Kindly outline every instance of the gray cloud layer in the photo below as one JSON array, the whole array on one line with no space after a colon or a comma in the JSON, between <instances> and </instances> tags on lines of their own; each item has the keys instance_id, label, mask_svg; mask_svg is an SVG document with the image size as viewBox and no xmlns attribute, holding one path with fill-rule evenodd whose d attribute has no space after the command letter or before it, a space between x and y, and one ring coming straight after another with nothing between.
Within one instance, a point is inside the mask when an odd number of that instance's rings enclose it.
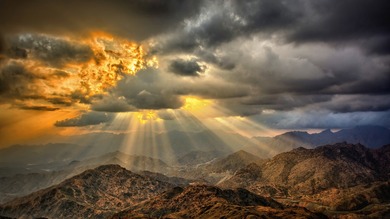
<instances>
[{"instance_id":1,"label":"gray cloud layer","mask_svg":"<svg viewBox=\"0 0 390 219\"><path fill-rule=\"evenodd\" d=\"M198 76L205 71L205 67L199 64L196 60L191 60L178 59L174 60L170 63L169 70L170 71L175 74L177 74L183 76Z\"/></svg>"},{"instance_id":2,"label":"gray cloud layer","mask_svg":"<svg viewBox=\"0 0 390 219\"><path fill-rule=\"evenodd\" d=\"M61 127L70 127L79 126L79 127L92 125L96 125L109 122L114 118L112 114L97 112L89 112L81 115L77 117L63 120L61 121L57 121L54 126Z\"/></svg>"},{"instance_id":3,"label":"gray cloud layer","mask_svg":"<svg viewBox=\"0 0 390 219\"><path fill-rule=\"evenodd\" d=\"M184 106L184 97L190 95L214 100L233 115L251 116L272 126L283 128L296 126L305 128L318 127L341 127L340 121L350 124L383 123L390 110L390 49L389 0L370 2L363 0L318 1L302 0L295 1L273 0L181 1L177 0L121 1L60 1L56 4L40 1L34 3L15 1L2 1L0 5L0 31L5 34L22 31L83 34L88 31L100 28L131 39L140 40L151 47L151 52L160 59L160 69L143 69L134 76L126 76L104 96L83 100L83 95L74 94L74 99L90 104L92 110L106 112L122 112L149 109L176 109ZM33 56L49 65L60 66L69 62L82 62L92 58L89 47L43 37L34 39L35 44L26 37L14 39L8 46L5 40L0 41L0 51L4 56L16 59L24 59ZM1 68L0 77L0 93L16 96L27 93L29 81L36 80L26 69L14 63ZM161 116L168 119L173 119L169 113L162 111ZM56 72L57 77L67 77L66 72ZM53 103L60 103L62 99L51 99ZM66 123L77 124L76 119ZM8 69L14 69L11 75ZM315 117L322 117L317 122Z\"/></svg>"}]
</instances>

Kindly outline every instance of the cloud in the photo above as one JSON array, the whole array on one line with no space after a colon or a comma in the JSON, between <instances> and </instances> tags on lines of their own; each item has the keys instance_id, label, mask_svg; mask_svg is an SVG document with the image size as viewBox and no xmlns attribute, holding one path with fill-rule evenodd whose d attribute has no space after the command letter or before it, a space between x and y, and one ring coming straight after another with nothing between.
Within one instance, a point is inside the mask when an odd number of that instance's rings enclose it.
<instances>
[{"instance_id":1,"label":"cloud","mask_svg":"<svg viewBox=\"0 0 390 219\"><path fill-rule=\"evenodd\" d=\"M175 74L182 76L189 76L196 77L198 76L205 71L206 67L205 65L201 65L195 60L191 60L178 59L171 61L171 62L169 66L169 71Z\"/></svg>"},{"instance_id":2,"label":"cloud","mask_svg":"<svg viewBox=\"0 0 390 219\"><path fill-rule=\"evenodd\" d=\"M389 1L383 0L378 0L375 4L371 4L363 0L352 1L354 0L346 0L336 3L324 0L308 3L304 13L306 19L298 23L292 32L288 37L290 41L297 42L343 42L350 41L354 42L358 39L364 39L369 41L384 37L387 39L377 43L385 46L389 38L389 30L387 21L390 17L386 10L390 5ZM305 4L309 1L303 1ZM370 49L376 50L372 47Z\"/></svg>"},{"instance_id":3,"label":"cloud","mask_svg":"<svg viewBox=\"0 0 390 219\"><path fill-rule=\"evenodd\" d=\"M106 96L102 98L104 99L99 100L93 104L92 103L91 109L95 111L110 112L122 112L137 111L137 109L126 102L126 100L123 96L119 97L110 96Z\"/></svg>"},{"instance_id":4,"label":"cloud","mask_svg":"<svg viewBox=\"0 0 390 219\"><path fill-rule=\"evenodd\" d=\"M97 112L88 112L76 117L55 122L55 126L60 127L78 127L94 125L98 125L100 124L109 122L113 120L114 116L113 114Z\"/></svg>"},{"instance_id":5,"label":"cloud","mask_svg":"<svg viewBox=\"0 0 390 219\"><path fill-rule=\"evenodd\" d=\"M202 48L214 48L241 37L247 38L253 35L261 35L266 38L276 38L281 42L293 43L298 45L309 42L325 42L335 46L348 44L353 45L360 45L367 53L386 54L390 51L388 46L389 38L388 22L390 18L386 10L390 5L386 0L381 0L372 5L363 0L345 0L339 3L323 0L314 2L306 0L301 0L296 2L263 0L240 1L236 0L229 1L221 1L205 2L199 14L189 19L174 31L160 37L155 47L156 51L166 53L182 51L189 52Z\"/></svg>"},{"instance_id":6,"label":"cloud","mask_svg":"<svg viewBox=\"0 0 390 219\"><path fill-rule=\"evenodd\" d=\"M54 108L75 106L80 103L87 105L92 111L105 112L127 112L147 110L156 110L162 119L170 120L175 118L169 109L179 109L184 106L186 97L212 99L225 116L238 115L253 118L258 116L271 126L282 128L297 126L306 128L327 126L339 127L343 121L347 124L375 122L379 123L390 107L390 66L389 55L388 1L380 0L374 4L361 0L343 0L339 2L299 0L294 2L269 0L257 0L241 1L236 0L198 1L158 0L112 1L73 1L50 3L38 1L33 3L17 1L3 1L0 11L0 32L6 33L0 43L1 62L0 71L0 94L2 103L28 100L34 102L24 106L50 106ZM94 30L102 30L122 37L106 37L96 38ZM154 55L158 58L158 65L148 65ZM316 122L316 117L327 118L329 122L324 119ZM126 39L140 40L134 44ZM68 123L76 122L76 117Z\"/></svg>"},{"instance_id":7,"label":"cloud","mask_svg":"<svg viewBox=\"0 0 390 219\"><path fill-rule=\"evenodd\" d=\"M326 110L308 111L296 110L298 111L280 112L276 112L269 114L260 114L250 117L251 121L257 122L269 128L282 129L312 129L341 128L348 128L363 125L370 125L374 124L386 127L389 127L390 117L390 111L374 112L361 112L339 113L335 113Z\"/></svg>"},{"instance_id":8,"label":"cloud","mask_svg":"<svg viewBox=\"0 0 390 219\"><path fill-rule=\"evenodd\" d=\"M92 30L100 30L113 33L130 39L141 40L170 29L174 25L191 16L197 13L201 5L202 1L196 0L186 0L182 1L174 0L137 0L129 1L125 0L107 1L102 0L92 1L83 1L71 0L65 1L49 2L42 0L35 1L34 3L20 0L6 0L1 2L0 13L0 32L6 33L25 32L44 32L52 34L83 35L87 34Z\"/></svg>"},{"instance_id":9,"label":"cloud","mask_svg":"<svg viewBox=\"0 0 390 219\"><path fill-rule=\"evenodd\" d=\"M183 104L181 97L172 92L171 87L176 85L174 79L170 78L168 74L163 74L160 70L149 68L144 70L139 71L136 76L130 76L126 77L119 82L117 87L111 91L117 96L123 97L127 104L132 106L137 109L175 109L181 107Z\"/></svg>"},{"instance_id":10,"label":"cloud","mask_svg":"<svg viewBox=\"0 0 390 219\"><path fill-rule=\"evenodd\" d=\"M26 69L21 63L13 61L2 64L4 65L0 66L0 99L9 99L13 98L20 99L24 99L29 97L32 98L38 94L34 91L33 83L38 77L34 74Z\"/></svg>"},{"instance_id":11,"label":"cloud","mask_svg":"<svg viewBox=\"0 0 390 219\"><path fill-rule=\"evenodd\" d=\"M61 66L65 64L76 63L81 63L86 62L92 58L94 54L91 48L87 45L69 41L60 38L56 38L51 36L31 34L23 34L16 37L10 39L11 48L9 50L9 54L11 57L22 58L27 58L27 56L32 56L28 58L38 59L46 63L45 64L53 66Z\"/></svg>"},{"instance_id":12,"label":"cloud","mask_svg":"<svg viewBox=\"0 0 390 219\"><path fill-rule=\"evenodd\" d=\"M56 107L40 105L27 105L22 104L18 105L18 108L25 110L29 110L42 111L55 111L61 109L57 107Z\"/></svg>"},{"instance_id":13,"label":"cloud","mask_svg":"<svg viewBox=\"0 0 390 219\"><path fill-rule=\"evenodd\" d=\"M333 111L331 112L339 113L362 112L375 112L386 111L390 109L390 97L383 95L360 95L354 94L356 95L334 95L331 100L317 104L319 105L314 106L321 109L327 109Z\"/></svg>"},{"instance_id":14,"label":"cloud","mask_svg":"<svg viewBox=\"0 0 390 219\"><path fill-rule=\"evenodd\" d=\"M159 110L157 114L160 119L167 120L175 120L176 118L175 114L171 111L167 110Z\"/></svg>"}]
</instances>

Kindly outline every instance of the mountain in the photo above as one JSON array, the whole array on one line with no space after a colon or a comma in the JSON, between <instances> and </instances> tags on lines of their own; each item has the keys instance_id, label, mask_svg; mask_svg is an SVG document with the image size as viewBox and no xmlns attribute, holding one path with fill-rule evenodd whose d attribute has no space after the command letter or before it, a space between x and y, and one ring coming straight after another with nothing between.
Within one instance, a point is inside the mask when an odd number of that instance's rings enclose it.
<instances>
[{"instance_id":1,"label":"mountain","mask_svg":"<svg viewBox=\"0 0 390 219\"><path fill-rule=\"evenodd\" d=\"M278 200L285 200L287 202L300 203L300 207L309 205L313 211L313 206L321 206L321 212L325 209L334 211L341 210L348 211L361 209L373 205L378 205L376 210L385 208L385 203L390 202L390 186L388 182L390 179L390 170L388 167L390 160L390 145L384 146L378 149L370 149L358 144L349 144L344 142L333 145L329 145L318 147L314 149L299 148L277 155L265 163L260 165L253 163L237 171L233 176L218 183L217 185L224 188L236 188L240 187L245 188L257 194L274 197Z\"/></svg>"},{"instance_id":2,"label":"mountain","mask_svg":"<svg viewBox=\"0 0 390 219\"><path fill-rule=\"evenodd\" d=\"M186 166L197 165L202 164L213 160L214 159L218 158L226 154L226 152L221 151L217 150L213 150L211 151L192 151L182 156L181 156L177 159L177 163L182 166Z\"/></svg>"},{"instance_id":3,"label":"mountain","mask_svg":"<svg viewBox=\"0 0 390 219\"><path fill-rule=\"evenodd\" d=\"M63 164L63 166L58 166L56 171L39 171L31 173L26 173L0 177L0 204L10 200L13 198L23 196L59 183L66 179L76 175L86 170L107 164L117 164L129 170L137 172L142 171L149 171L163 173L168 173L174 171L174 170L161 160L149 157L128 155L118 151L81 161L72 161L67 164Z\"/></svg>"},{"instance_id":4,"label":"mountain","mask_svg":"<svg viewBox=\"0 0 390 219\"><path fill-rule=\"evenodd\" d=\"M196 182L196 181L178 177L169 177L160 173L153 172L147 171L140 171L142 172L138 172L138 174L152 178L158 180L162 182L166 182L176 186L185 186L190 184L191 183Z\"/></svg>"},{"instance_id":5,"label":"mountain","mask_svg":"<svg viewBox=\"0 0 390 219\"><path fill-rule=\"evenodd\" d=\"M173 187L171 184L159 181L149 177L133 173L117 165L105 165L94 169L88 170L57 185L33 193L27 196L13 200L0 206L0 215L11 217L31 217L36 218L40 217L55 218L104 218L113 213L122 210L142 201L150 198Z\"/></svg>"},{"instance_id":6,"label":"mountain","mask_svg":"<svg viewBox=\"0 0 390 219\"><path fill-rule=\"evenodd\" d=\"M379 180L387 180L389 170L385 166L387 163L380 164L380 157L389 155L389 151L386 146L381 150L371 150L359 144L337 143L339 144L322 146L314 149L306 149L301 147L288 152L277 155L262 165L256 165L252 164L239 171L231 178L221 184L234 183L241 178L253 178L258 182L265 184L269 183L286 186L291 189L291 192L296 192L309 194L333 187L348 187ZM253 172L252 176L248 177L249 172ZM379 157L378 153L383 154Z\"/></svg>"},{"instance_id":7,"label":"mountain","mask_svg":"<svg viewBox=\"0 0 390 219\"><path fill-rule=\"evenodd\" d=\"M12 176L4 177L0 177L0 204L13 199L13 198L20 197L24 196L41 189L46 188L59 183L66 179L79 173L81 173L76 170L64 170L60 171L56 171L40 173L17 174Z\"/></svg>"},{"instance_id":8,"label":"mountain","mask_svg":"<svg viewBox=\"0 0 390 219\"><path fill-rule=\"evenodd\" d=\"M320 214L315 214L303 208L287 208L275 201L269 198L265 198L254 194L244 189L224 190L213 186L201 185L191 185L184 188L180 187L176 187L152 199L131 207L121 212L114 215L111 219L130 218L295 218L299 217L306 218L323 218L324 216Z\"/></svg>"},{"instance_id":9,"label":"mountain","mask_svg":"<svg viewBox=\"0 0 390 219\"><path fill-rule=\"evenodd\" d=\"M101 156L88 159L82 161L70 163L66 168L72 168L83 167L87 169L95 167L106 164L117 164L129 170L134 171L150 171L155 172L166 173L172 171L170 167L166 163L159 159L143 156L129 155L119 151L108 153Z\"/></svg>"},{"instance_id":10,"label":"mountain","mask_svg":"<svg viewBox=\"0 0 390 219\"><path fill-rule=\"evenodd\" d=\"M251 163L255 163L260 164L264 163L266 161L259 157L247 152L243 150L241 150L227 156L223 158L218 159L206 166L206 169L211 172L215 172L217 173L224 172L228 171L233 173L239 169L240 169Z\"/></svg>"},{"instance_id":11,"label":"mountain","mask_svg":"<svg viewBox=\"0 0 390 219\"><path fill-rule=\"evenodd\" d=\"M310 134L306 132L298 131L287 132L283 134L272 137L254 137L258 144L267 146L270 148L269 155L272 156L282 152L288 151L292 149L300 147L311 148L323 145L339 143L340 142L347 142L353 144L361 144L371 148L377 148L390 143L390 129L379 126L365 126L359 126L349 129L343 129L333 133L331 130L327 129L319 133Z\"/></svg>"},{"instance_id":12,"label":"mountain","mask_svg":"<svg viewBox=\"0 0 390 219\"><path fill-rule=\"evenodd\" d=\"M228 155L224 157L218 158L205 163L200 164L193 166L187 166L183 168L178 169L174 174L177 176L189 179L200 179L213 184L224 178L231 176L234 172L240 169L253 162L260 164L266 161L252 154L242 150L233 153Z\"/></svg>"},{"instance_id":13,"label":"mountain","mask_svg":"<svg viewBox=\"0 0 390 219\"><path fill-rule=\"evenodd\" d=\"M68 164L72 160L80 158L81 151L86 150L86 148L79 145L73 144L55 143L57 144L33 145L16 145L6 148L0 149L0 176L11 176L16 174L29 173L42 173L57 170L61 167Z\"/></svg>"}]
</instances>

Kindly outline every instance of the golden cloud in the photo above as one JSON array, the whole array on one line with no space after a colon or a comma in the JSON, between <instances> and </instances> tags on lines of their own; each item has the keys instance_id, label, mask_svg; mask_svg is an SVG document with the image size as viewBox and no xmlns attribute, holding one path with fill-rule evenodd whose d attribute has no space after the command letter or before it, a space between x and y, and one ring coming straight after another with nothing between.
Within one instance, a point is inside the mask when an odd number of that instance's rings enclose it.
<instances>
[{"instance_id":1,"label":"golden cloud","mask_svg":"<svg viewBox=\"0 0 390 219\"><path fill-rule=\"evenodd\" d=\"M27 55L23 57L13 56L7 56L0 66L0 83L7 84L7 88L0 92L0 99L4 99L11 98L15 101L29 101L31 105L72 105L78 103L88 103L95 97L103 95L126 75L134 75L140 70L147 67L158 67L158 63L155 57L148 55L147 51L140 45L134 42L102 32L92 32L89 36L82 39L74 39L67 37L58 37L42 35L35 36L30 34L18 36L15 44L10 48L25 52ZM78 57L77 50L79 47L92 53L90 56L84 55L82 59Z\"/></svg>"}]
</instances>

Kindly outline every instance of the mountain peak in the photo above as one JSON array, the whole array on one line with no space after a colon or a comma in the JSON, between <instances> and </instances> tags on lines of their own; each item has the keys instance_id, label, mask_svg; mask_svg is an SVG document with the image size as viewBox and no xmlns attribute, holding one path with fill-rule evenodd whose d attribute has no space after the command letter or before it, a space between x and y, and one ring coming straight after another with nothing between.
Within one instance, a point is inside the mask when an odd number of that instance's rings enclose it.
<instances>
[{"instance_id":1,"label":"mountain peak","mask_svg":"<svg viewBox=\"0 0 390 219\"><path fill-rule=\"evenodd\" d=\"M33 218L45 217L54 218L104 218L111 214L112 211L118 211L131 206L169 189L173 187L170 183L162 182L146 176L142 176L129 171L118 165L104 165L87 171L66 180L59 184L40 191L36 192L24 197L15 199L5 204L0 206L0 213L5 216L12 215L12 217Z\"/></svg>"}]
</instances>

